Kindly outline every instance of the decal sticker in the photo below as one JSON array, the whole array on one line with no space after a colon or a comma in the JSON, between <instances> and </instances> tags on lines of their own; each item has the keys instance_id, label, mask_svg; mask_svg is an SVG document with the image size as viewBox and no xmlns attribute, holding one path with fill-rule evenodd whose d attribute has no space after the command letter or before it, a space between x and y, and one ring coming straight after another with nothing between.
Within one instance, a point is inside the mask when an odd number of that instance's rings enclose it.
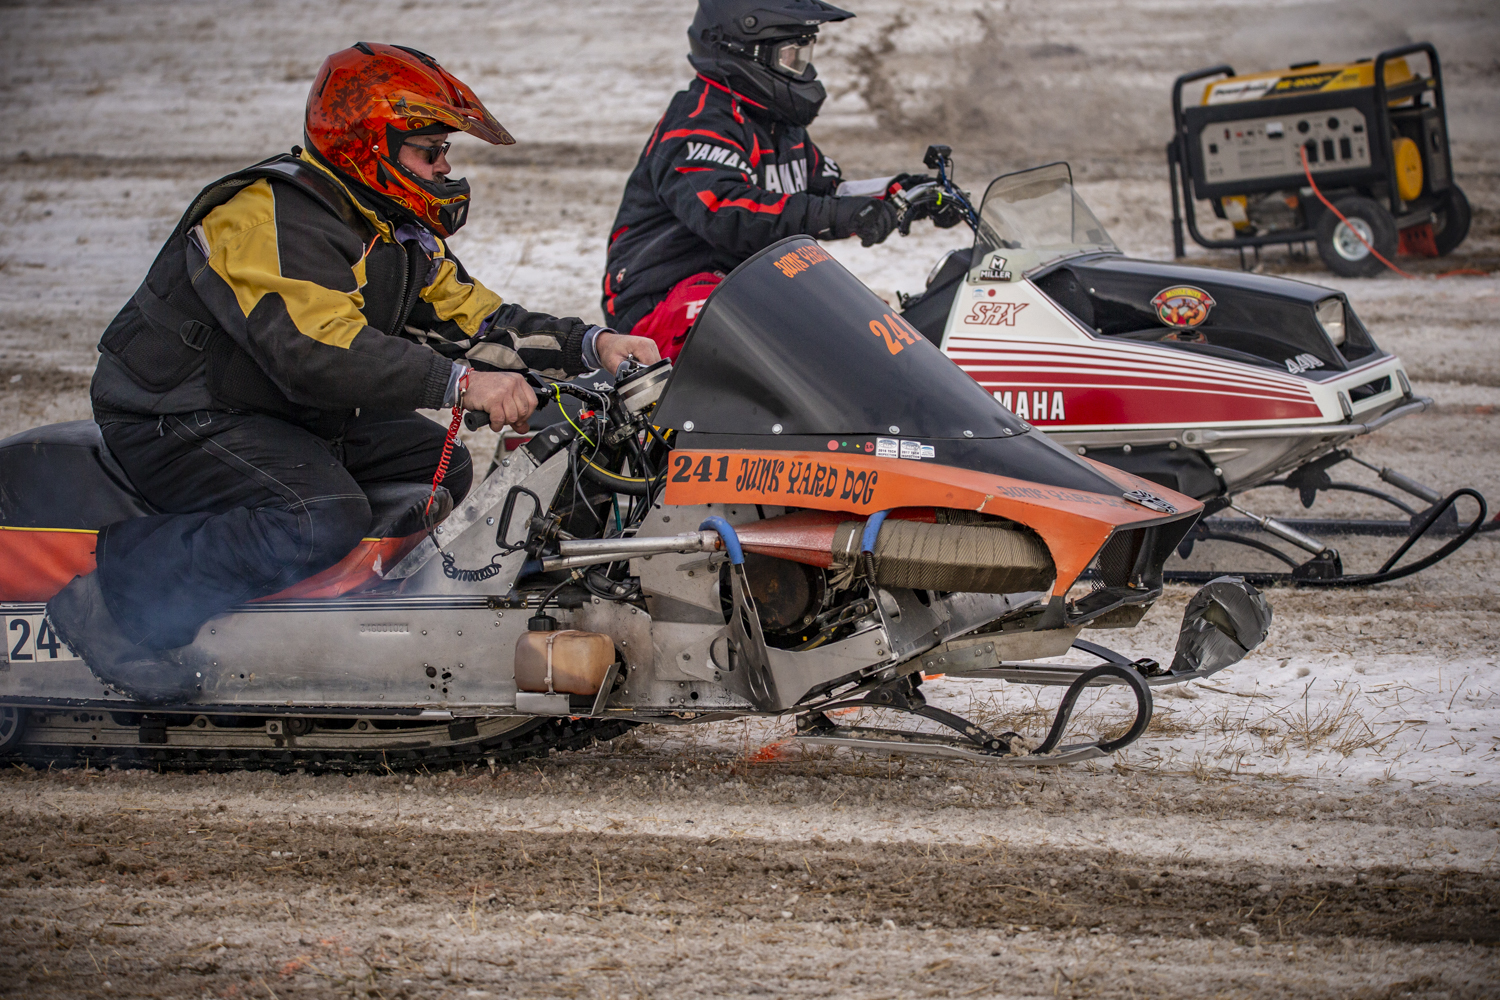
<instances>
[{"instance_id":1,"label":"decal sticker","mask_svg":"<svg viewBox=\"0 0 1500 1000\"><path fill-rule=\"evenodd\" d=\"M868 505L874 497L879 475L876 471L850 469L842 466L808 461L741 457L734 481L735 491L802 496L837 497L857 504ZM721 466L727 470L730 462L730 456L704 456L698 463L716 472ZM692 458L682 455L682 460L691 466ZM673 476L672 481L691 481Z\"/></svg>"},{"instance_id":2,"label":"decal sticker","mask_svg":"<svg viewBox=\"0 0 1500 1000\"><path fill-rule=\"evenodd\" d=\"M876 457L890 458L895 458L899 457L899 443L897 439L887 438L877 438L875 445L875 453Z\"/></svg>"},{"instance_id":3,"label":"decal sticker","mask_svg":"<svg viewBox=\"0 0 1500 1000\"><path fill-rule=\"evenodd\" d=\"M806 245L784 255L773 262L774 266L789 278L795 278L797 274L809 269L813 265L833 259L828 253L820 247L813 245Z\"/></svg>"},{"instance_id":4,"label":"decal sticker","mask_svg":"<svg viewBox=\"0 0 1500 1000\"><path fill-rule=\"evenodd\" d=\"M1020 390L1014 393L1014 406L1012 391L995 390L991 393L999 403L1018 417L1029 421L1052 420L1066 420L1063 392L1057 390L1042 390L1034 391Z\"/></svg>"},{"instance_id":5,"label":"decal sticker","mask_svg":"<svg viewBox=\"0 0 1500 1000\"><path fill-rule=\"evenodd\" d=\"M1016 317L1020 311L1027 307L1028 303L983 301L974 304L965 320L969 324L976 325L1015 326Z\"/></svg>"},{"instance_id":6,"label":"decal sticker","mask_svg":"<svg viewBox=\"0 0 1500 1000\"><path fill-rule=\"evenodd\" d=\"M935 450L934 446L911 440L901 440L899 444L899 457L903 459L918 460L935 457Z\"/></svg>"},{"instance_id":7,"label":"decal sticker","mask_svg":"<svg viewBox=\"0 0 1500 1000\"><path fill-rule=\"evenodd\" d=\"M53 630L45 615L5 615L4 620L9 662L13 664L77 660L81 659L64 644Z\"/></svg>"},{"instance_id":8,"label":"decal sticker","mask_svg":"<svg viewBox=\"0 0 1500 1000\"><path fill-rule=\"evenodd\" d=\"M1161 321L1169 326L1182 327L1196 327L1207 319L1215 301L1206 291L1192 286L1182 285L1163 289L1150 301Z\"/></svg>"},{"instance_id":9,"label":"decal sticker","mask_svg":"<svg viewBox=\"0 0 1500 1000\"><path fill-rule=\"evenodd\" d=\"M1007 262L1005 257L994 253L988 266L982 269L979 276L980 280L993 281L1010 281L1013 274L1005 268Z\"/></svg>"},{"instance_id":10,"label":"decal sticker","mask_svg":"<svg viewBox=\"0 0 1500 1000\"><path fill-rule=\"evenodd\" d=\"M1285 364L1290 374L1298 374L1316 368L1324 367L1324 363L1318 358L1312 354L1305 353L1286 359Z\"/></svg>"},{"instance_id":11,"label":"decal sticker","mask_svg":"<svg viewBox=\"0 0 1500 1000\"><path fill-rule=\"evenodd\" d=\"M1131 490L1122 494L1126 499L1155 511L1166 514L1174 514L1178 512L1176 506L1148 491L1142 490Z\"/></svg>"},{"instance_id":12,"label":"decal sticker","mask_svg":"<svg viewBox=\"0 0 1500 1000\"><path fill-rule=\"evenodd\" d=\"M682 454L673 456L674 473L670 480L674 482L728 482L729 456L721 456L713 460L705 456L694 466L690 457Z\"/></svg>"},{"instance_id":13,"label":"decal sticker","mask_svg":"<svg viewBox=\"0 0 1500 1000\"><path fill-rule=\"evenodd\" d=\"M901 317L887 312L883 317L884 322L877 320L870 321L869 328L872 334L883 339L887 348L892 355L898 354L907 346L917 344L922 338L922 334Z\"/></svg>"}]
</instances>

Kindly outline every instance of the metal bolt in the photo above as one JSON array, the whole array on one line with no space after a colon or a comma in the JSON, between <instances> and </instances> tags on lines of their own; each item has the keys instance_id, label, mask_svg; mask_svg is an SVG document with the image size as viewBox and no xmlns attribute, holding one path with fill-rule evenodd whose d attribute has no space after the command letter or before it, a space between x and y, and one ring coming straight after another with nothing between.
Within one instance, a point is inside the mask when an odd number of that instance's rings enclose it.
<instances>
[{"instance_id":1,"label":"metal bolt","mask_svg":"<svg viewBox=\"0 0 1500 1000\"><path fill-rule=\"evenodd\" d=\"M781 434L783 430L783 424L777 423L773 424L771 429L773 434Z\"/></svg>"},{"instance_id":2,"label":"metal bolt","mask_svg":"<svg viewBox=\"0 0 1500 1000\"><path fill-rule=\"evenodd\" d=\"M436 529L436 533L440 534L444 533L444 528L440 526Z\"/></svg>"},{"instance_id":3,"label":"metal bolt","mask_svg":"<svg viewBox=\"0 0 1500 1000\"><path fill-rule=\"evenodd\" d=\"M503 467L507 467L511 464L511 460L508 458L502 460L500 464Z\"/></svg>"},{"instance_id":4,"label":"metal bolt","mask_svg":"<svg viewBox=\"0 0 1500 1000\"><path fill-rule=\"evenodd\" d=\"M462 636L463 634L462 630L458 630L457 632L457 636Z\"/></svg>"},{"instance_id":5,"label":"metal bolt","mask_svg":"<svg viewBox=\"0 0 1500 1000\"><path fill-rule=\"evenodd\" d=\"M963 434L965 438L973 438L974 434L972 430L964 430Z\"/></svg>"},{"instance_id":6,"label":"metal bolt","mask_svg":"<svg viewBox=\"0 0 1500 1000\"><path fill-rule=\"evenodd\" d=\"M895 425L890 425L888 428L888 432L892 434L899 434L900 430L899 426Z\"/></svg>"},{"instance_id":7,"label":"metal bolt","mask_svg":"<svg viewBox=\"0 0 1500 1000\"><path fill-rule=\"evenodd\" d=\"M1214 475L1219 476L1223 475L1222 469L1216 466L1213 471Z\"/></svg>"},{"instance_id":8,"label":"metal bolt","mask_svg":"<svg viewBox=\"0 0 1500 1000\"><path fill-rule=\"evenodd\" d=\"M495 520L492 516L486 518L486 525L493 525Z\"/></svg>"},{"instance_id":9,"label":"metal bolt","mask_svg":"<svg viewBox=\"0 0 1500 1000\"><path fill-rule=\"evenodd\" d=\"M1122 446L1123 453L1128 454L1132 453L1132 446L1128 443Z\"/></svg>"},{"instance_id":10,"label":"metal bolt","mask_svg":"<svg viewBox=\"0 0 1500 1000\"><path fill-rule=\"evenodd\" d=\"M691 432L695 426L693 421L689 420L684 422L683 426L683 430L687 432Z\"/></svg>"},{"instance_id":11,"label":"metal bolt","mask_svg":"<svg viewBox=\"0 0 1500 1000\"><path fill-rule=\"evenodd\" d=\"M1083 446L1079 446L1076 450L1078 455L1087 455L1087 448Z\"/></svg>"}]
</instances>

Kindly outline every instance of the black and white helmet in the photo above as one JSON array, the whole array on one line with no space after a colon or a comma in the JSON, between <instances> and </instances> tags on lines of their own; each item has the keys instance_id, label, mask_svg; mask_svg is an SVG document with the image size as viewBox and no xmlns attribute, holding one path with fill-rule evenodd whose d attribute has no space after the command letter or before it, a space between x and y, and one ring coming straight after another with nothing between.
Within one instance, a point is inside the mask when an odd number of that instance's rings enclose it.
<instances>
[{"instance_id":1,"label":"black and white helmet","mask_svg":"<svg viewBox=\"0 0 1500 1000\"><path fill-rule=\"evenodd\" d=\"M784 119L805 126L815 118L826 94L812 64L813 47L821 24L849 19L856 15L818 0L699 0L698 10L689 30L690 61L696 69L763 103Z\"/></svg>"}]
</instances>

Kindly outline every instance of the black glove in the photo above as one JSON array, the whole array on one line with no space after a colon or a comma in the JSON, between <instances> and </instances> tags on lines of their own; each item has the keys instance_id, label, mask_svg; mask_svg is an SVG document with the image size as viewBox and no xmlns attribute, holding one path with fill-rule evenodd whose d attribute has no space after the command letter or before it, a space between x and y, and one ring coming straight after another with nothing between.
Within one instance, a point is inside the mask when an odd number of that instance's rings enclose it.
<instances>
[{"instance_id":1,"label":"black glove","mask_svg":"<svg viewBox=\"0 0 1500 1000\"><path fill-rule=\"evenodd\" d=\"M882 242L898 225L899 215L895 207L881 199L862 197L842 197L835 200L835 217L833 227L833 238L838 239L856 235L860 237L861 244L866 247Z\"/></svg>"},{"instance_id":2,"label":"black glove","mask_svg":"<svg viewBox=\"0 0 1500 1000\"><path fill-rule=\"evenodd\" d=\"M934 183L912 193L908 198L908 208L901 216L899 226L902 235L909 235L911 224L924 218L930 218L936 227L942 229L952 228L965 220L965 215L957 199L944 192Z\"/></svg>"}]
</instances>

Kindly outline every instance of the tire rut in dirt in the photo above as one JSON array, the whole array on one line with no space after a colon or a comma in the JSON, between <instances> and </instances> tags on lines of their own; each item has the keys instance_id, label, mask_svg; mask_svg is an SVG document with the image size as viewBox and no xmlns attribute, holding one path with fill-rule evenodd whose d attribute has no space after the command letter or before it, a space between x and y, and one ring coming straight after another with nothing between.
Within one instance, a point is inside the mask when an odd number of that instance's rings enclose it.
<instances>
[{"instance_id":1,"label":"tire rut in dirt","mask_svg":"<svg viewBox=\"0 0 1500 1000\"><path fill-rule=\"evenodd\" d=\"M400 905L416 894L446 896L463 905L481 888L488 907L629 914L647 917L776 921L788 909L800 920L970 928L1029 926L1039 929L1101 928L1113 933L1266 940L1345 936L1420 942L1500 943L1500 879L1472 871L1376 867L1360 872L1292 866L1155 862L1114 851L1006 850L947 845L798 843L574 832L567 833L426 831L419 851L380 828L326 826L276 829L207 818L195 821L196 833L236 844L237 852L202 853L198 841L179 837L180 825L142 817L84 831L65 816L0 816L0 886L61 887L105 876L121 890L150 891L201 880L218 883L250 878L273 897L329 882Z\"/></svg>"},{"instance_id":2,"label":"tire rut in dirt","mask_svg":"<svg viewBox=\"0 0 1500 1000\"><path fill-rule=\"evenodd\" d=\"M0 755L0 765L23 764L42 770L53 768L141 768L162 771L200 771L219 772L256 771L324 773L398 772L422 769L436 771L471 765L502 765L559 752L576 750L621 736L636 724L625 720L539 719L536 723L488 738L426 747L406 746L384 749L309 749L293 746L271 749L205 749L154 745L132 746L19 746L11 753Z\"/></svg>"}]
</instances>

